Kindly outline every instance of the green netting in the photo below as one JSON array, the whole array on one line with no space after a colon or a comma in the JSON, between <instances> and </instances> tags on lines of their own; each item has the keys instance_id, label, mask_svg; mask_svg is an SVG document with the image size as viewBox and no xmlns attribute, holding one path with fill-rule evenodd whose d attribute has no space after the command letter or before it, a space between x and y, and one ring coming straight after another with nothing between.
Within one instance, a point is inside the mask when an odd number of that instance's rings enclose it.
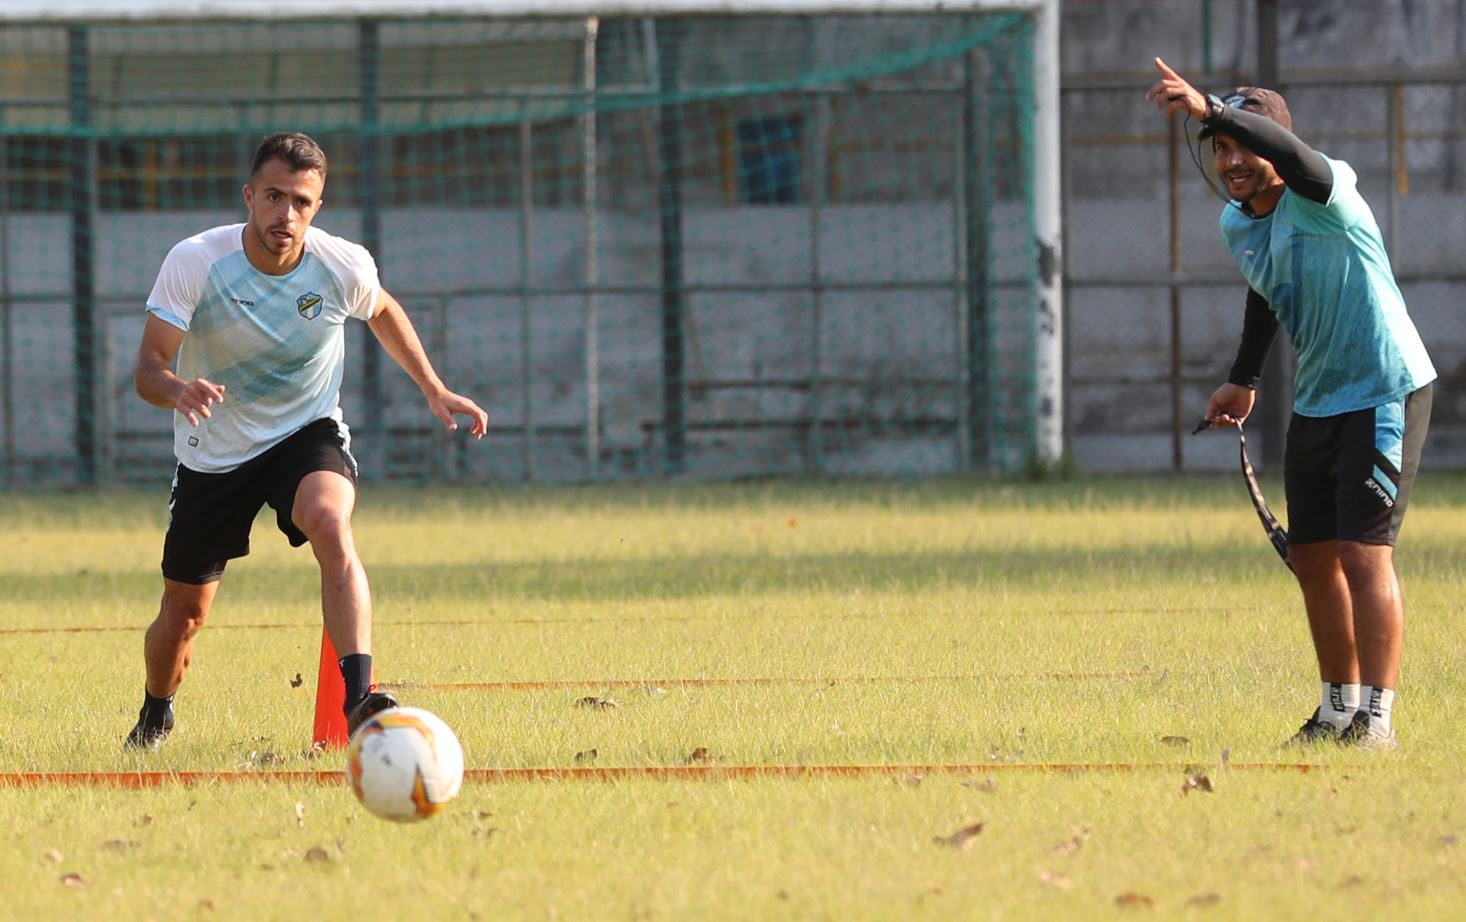
<instances>
[{"instance_id":1,"label":"green netting","mask_svg":"<svg viewBox=\"0 0 1466 922\"><path fill-rule=\"evenodd\" d=\"M980 15L419 21L0 26L0 473L9 487L167 477L171 418L132 395L130 373L147 295L166 250L185 235L243 218L241 187L259 137L286 128L314 134L332 160L319 227L368 245L387 285L408 307L444 379L491 409L492 436L476 446L442 435L411 384L353 324L343 400L366 476L471 480L720 477L801 472L899 474L1015 469L1033 456L1035 301L1031 23L1019 14Z\"/></svg>"}]
</instances>

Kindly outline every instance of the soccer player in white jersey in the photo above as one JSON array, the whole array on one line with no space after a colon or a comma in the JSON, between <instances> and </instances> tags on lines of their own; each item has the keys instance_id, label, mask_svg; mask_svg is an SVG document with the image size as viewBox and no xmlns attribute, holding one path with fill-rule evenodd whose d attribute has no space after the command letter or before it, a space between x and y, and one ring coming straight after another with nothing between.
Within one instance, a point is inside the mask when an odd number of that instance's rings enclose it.
<instances>
[{"instance_id":1,"label":"soccer player in white jersey","mask_svg":"<svg viewBox=\"0 0 1466 922\"><path fill-rule=\"evenodd\" d=\"M1372 212L1359 192L1352 167L1312 149L1291 132L1291 114L1280 93L1260 87L1237 87L1225 99L1204 95L1157 57L1158 79L1146 96L1167 116L1183 113L1202 122L1201 139L1210 139L1215 168L1227 192L1220 223L1222 237L1249 285L1241 345L1227 381L1212 396L1205 417L1215 425L1240 424L1251 412L1264 358L1278 327L1282 325L1299 354L1294 410L1287 436L1284 471L1288 508L1288 555L1301 587L1320 673L1320 704L1289 742L1293 745L1331 740L1368 748L1395 749L1392 708L1399 676L1404 612L1392 556L1428 430L1435 370L1406 308Z\"/></svg>"},{"instance_id":2,"label":"soccer player in white jersey","mask_svg":"<svg viewBox=\"0 0 1466 922\"><path fill-rule=\"evenodd\" d=\"M363 320L386 351L422 389L430 412L452 431L458 414L468 418L472 437L484 436L489 416L474 401L448 390L435 372L403 307L380 285L374 259L365 248L310 226L321 207L328 160L314 140L301 133L285 132L269 135L258 148L243 195L248 219L243 223L217 227L181 241L167 255L147 304L147 319L134 371L135 390L150 404L174 411L175 472L162 563L164 585L160 612L145 634L146 698L126 746L151 749L163 743L174 726L172 702L191 660L194 639L206 619L228 560L248 554L251 523L266 503L293 547L309 542L321 569L323 625L338 654L346 692L345 707L349 731L367 716L397 703L371 685L372 601L351 528L357 470L339 403L346 320Z\"/></svg>"}]
</instances>

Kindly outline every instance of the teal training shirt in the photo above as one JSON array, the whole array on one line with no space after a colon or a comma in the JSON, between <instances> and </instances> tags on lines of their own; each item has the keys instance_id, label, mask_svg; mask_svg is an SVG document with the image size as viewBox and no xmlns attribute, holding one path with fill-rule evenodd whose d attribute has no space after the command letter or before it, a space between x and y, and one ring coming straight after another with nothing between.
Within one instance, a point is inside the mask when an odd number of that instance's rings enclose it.
<instances>
[{"instance_id":1,"label":"teal training shirt","mask_svg":"<svg viewBox=\"0 0 1466 922\"><path fill-rule=\"evenodd\" d=\"M1251 287L1267 299L1298 354L1294 411L1303 416L1324 417L1380 406L1403 397L1433 381L1437 375L1398 289L1374 216L1357 189L1357 176L1347 163L1326 158L1334 180L1328 203L1316 203L1288 189L1271 213L1261 217L1249 216L1234 201L1223 209L1220 222L1223 239Z\"/></svg>"}]
</instances>

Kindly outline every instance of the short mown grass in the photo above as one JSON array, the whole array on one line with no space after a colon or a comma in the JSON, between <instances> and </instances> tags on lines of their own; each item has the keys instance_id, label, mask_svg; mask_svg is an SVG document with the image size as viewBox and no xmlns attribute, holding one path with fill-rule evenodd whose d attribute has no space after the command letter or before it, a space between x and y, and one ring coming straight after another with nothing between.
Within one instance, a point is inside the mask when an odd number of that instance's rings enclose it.
<instances>
[{"instance_id":1,"label":"short mown grass","mask_svg":"<svg viewBox=\"0 0 1466 922\"><path fill-rule=\"evenodd\" d=\"M460 733L470 768L686 765L780 765L967 765L962 771L902 771L849 778L478 782L442 817L404 828L365 815L344 786L253 780L136 790L61 785L0 790L0 895L11 917L231 918L1060 918L1126 916L1146 907L1226 918L1441 917L1466 903L1466 811L1458 794L1466 732L1454 714L1466 691L1458 644L1466 534L1466 478L1434 473L1421 478L1399 552L1407 606L1406 662L1397 713L1403 750L1393 755L1277 748L1316 703L1317 679L1296 586L1271 553L1238 481L1223 479L992 485L971 480L504 489L364 490L355 524L377 601L377 674L408 703L437 711ZM308 753L320 630L317 575L308 550L291 551L262 516L250 558L232 563L177 704L178 732L162 751L144 756L119 750L142 696L142 633L156 606L164 503L156 493L0 497L0 689L8 703L0 771L312 771L339 768L339 756ZM576 707L590 694L615 700L616 708ZM962 849L948 837L982 823ZM503 683L553 681L563 686L515 689Z\"/></svg>"}]
</instances>

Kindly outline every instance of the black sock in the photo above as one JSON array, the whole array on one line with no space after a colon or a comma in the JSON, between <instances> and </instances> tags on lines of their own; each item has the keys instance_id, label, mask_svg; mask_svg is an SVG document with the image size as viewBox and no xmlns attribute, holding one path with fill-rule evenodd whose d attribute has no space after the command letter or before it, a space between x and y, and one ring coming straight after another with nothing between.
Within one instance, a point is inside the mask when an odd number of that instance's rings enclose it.
<instances>
[{"instance_id":1,"label":"black sock","mask_svg":"<svg viewBox=\"0 0 1466 922\"><path fill-rule=\"evenodd\" d=\"M161 698L152 695L145 690L145 701L139 715L139 719L145 729L152 731L163 729L166 724L171 713L171 704L174 699L173 695Z\"/></svg>"},{"instance_id":2,"label":"black sock","mask_svg":"<svg viewBox=\"0 0 1466 922\"><path fill-rule=\"evenodd\" d=\"M372 655L358 653L348 655L338 660L345 686L344 710L348 712L372 691Z\"/></svg>"}]
</instances>

